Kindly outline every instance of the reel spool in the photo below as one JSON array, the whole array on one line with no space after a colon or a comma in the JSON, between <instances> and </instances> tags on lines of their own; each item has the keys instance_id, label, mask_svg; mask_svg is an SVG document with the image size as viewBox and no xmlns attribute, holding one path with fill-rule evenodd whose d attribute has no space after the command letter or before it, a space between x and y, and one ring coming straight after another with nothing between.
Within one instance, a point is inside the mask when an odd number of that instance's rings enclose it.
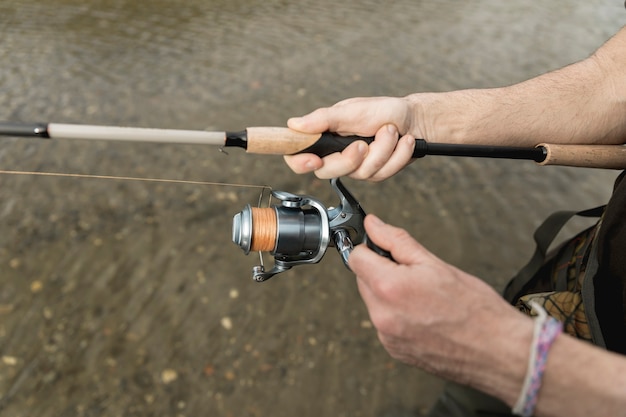
<instances>
[{"instance_id":1,"label":"reel spool","mask_svg":"<svg viewBox=\"0 0 626 417\"><path fill-rule=\"evenodd\" d=\"M255 208L248 205L233 217L232 239L247 255L250 251L269 252L274 258L275 264L271 270L265 271L264 265L254 266L253 271L253 279L259 283L298 264L316 263L320 261L330 245L334 245L341 255L344 263L348 267L348 257L354 246L366 241L368 246L382 255L389 256L366 238L363 223L365 213L358 202L338 179L331 179L331 186L340 198L340 206L328 209L314 197L298 195L282 191L273 191L272 196L280 201L279 205L266 208Z\"/></svg>"},{"instance_id":2,"label":"reel spool","mask_svg":"<svg viewBox=\"0 0 626 417\"><path fill-rule=\"evenodd\" d=\"M255 208L248 205L233 218L232 240L247 254L251 251L268 252L275 258L275 265L271 270L266 272L263 265L253 267L253 280L260 282L265 281L278 273L283 272L298 264L319 262L323 256L330 242L330 228L328 215L325 206L317 200L308 196L302 196L280 191L273 191L272 196L280 201L281 205L265 208Z\"/></svg>"},{"instance_id":3,"label":"reel spool","mask_svg":"<svg viewBox=\"0 0 626 417\"><path fill-rule=\"evenodd\" d=\"M242 212L237 214L234 219L233 236L233 241L241 247L247 255L251 251L268 252L273 255L300 256L305 256L319 250L322 237L322 218L315 209L296 209L279 206L264 208L257 208L247 205Z\"/></svg>"}]
</instances>

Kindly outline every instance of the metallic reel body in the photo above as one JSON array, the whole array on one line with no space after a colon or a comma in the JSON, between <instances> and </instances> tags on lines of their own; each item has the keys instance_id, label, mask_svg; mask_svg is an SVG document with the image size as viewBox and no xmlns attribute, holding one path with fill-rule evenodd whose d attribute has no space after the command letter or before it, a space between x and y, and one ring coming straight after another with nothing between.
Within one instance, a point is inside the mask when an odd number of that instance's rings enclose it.
<instances>
[{"instance_id":1,"label":"metallic reel body","mask_svg":"<svg viewBox=\"0 0 626 417\"><path fill-rule=\"evenodd\" d=\"M296 265L319 263L329 246L334 245L341 255L344 263L348 267L348 257L354 246L364 242L366 238L363 223L365 213L358 202L338 179L331 179L331 186L340 198L340 205L335 208L327 208L318 200L309 196L298 195L282 191L273 191L272 196L280 201L280 205L264 208L254 208L249 205L233 217L233 242L242 248L247 255L251 251L269 252L274 258L274 265L268 272L263 265L253 267L253 279L258 282L264 281L279 273L286 271Z\"/></svg>"}]
</instances>

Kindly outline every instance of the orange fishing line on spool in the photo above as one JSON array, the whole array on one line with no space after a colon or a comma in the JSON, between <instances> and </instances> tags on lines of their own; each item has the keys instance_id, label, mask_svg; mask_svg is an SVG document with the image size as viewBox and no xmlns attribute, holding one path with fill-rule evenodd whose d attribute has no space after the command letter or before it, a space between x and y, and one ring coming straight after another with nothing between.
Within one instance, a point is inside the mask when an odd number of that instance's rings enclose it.
<instances>
[{"instance_id":1,"label":"orange fishing line on spool","mask_svg":"<svg viewBox=\"0 0 626 417\"><path fill-rule=\"evenodd\" d=\"M276 245L277 231L277 220L276 211L272 208L251 208L252 216L252 236L250 249L253 251L273 251Z\"/></svg>"}]
</instances>

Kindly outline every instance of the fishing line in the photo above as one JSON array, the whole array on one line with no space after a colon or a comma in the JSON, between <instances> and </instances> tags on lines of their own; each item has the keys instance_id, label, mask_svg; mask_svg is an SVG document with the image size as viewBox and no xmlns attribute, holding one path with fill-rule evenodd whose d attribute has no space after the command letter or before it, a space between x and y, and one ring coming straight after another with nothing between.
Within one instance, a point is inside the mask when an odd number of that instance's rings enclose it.
<instances>
[{"instance_id":1,"label":"fishing line","mask_svg":"<svg viewBox=\"0 0 626 417\"><path fill-rule=\"evenodd\" d=\"M256 188L262 190L259 199L259 204L260 206L265 190L272 191L272 187L267 185L228 183L218 182L170 179L137 177L98 175L87 174L65 173L25 171L0 170L0 174L15 175L29 175L38 176L63 177L93 179L119 180L145 182L157 182L164 183L185 184L198 185L219 186L245 188Z\"/></svg>"},{"instance_id":2,"label":"fishing line","mask_svg":"<svg viewBox=\"0 0 626 417\"><path fill-rule=\"evenodd\" d=\"M242 188L259 189L258 207L262 206L263 199L266 192L269 194L267 205L270 208L272 193L272 187L267 185L249 184L227 183L206 181L184 180L155 178L120 176L97 175L89 174L65 173L26 171L0 170L0 174L13 175L52 177L78 178L87 179L119 180L122 181L151 182L175 184L184 184L210 186L231 187ZM259 254L262 257L261 251ZM263 262L261 257L261 263Z\"/></svg>"},{"instance_id":3,"label":"fishing line","mask_svg":"<svg viewBox=\"0 0 626 417\"><path fill-rule=\"evenodd\" d=\"M266 187L262 189L261 190L257 206L257 208L262 209L260 208L269 208L271 207L272 197L272 191L271 187ZM259 249L258 254L259 258L261 267L264 268L264 261L263 252ZM267 206L265 207L263 205L263 196L267 189L268 194L267 201Z\"/></svg>"},{"instance_id":4,"label":"fishing line","mask_svg":"<svg viewBox=\"0 0 626 417\"><path fill-rule=\"evenodd\" d=\"M85 179L98 179L143 182L151 182L177 184L184 184L229 187L260 189L257 208L263 208L264 195L267 193L267 208L271 207L272 195L272 187L267 185L249 184L227 183L206 181L184 180L156 178L142 177L116 176L100 175L86 174L25 171L0 170L0 174L9 175L13 175L51 177L80 178ZM258 251L261 266L264 266L263 252Z\"/></svg>"}]
</instances>

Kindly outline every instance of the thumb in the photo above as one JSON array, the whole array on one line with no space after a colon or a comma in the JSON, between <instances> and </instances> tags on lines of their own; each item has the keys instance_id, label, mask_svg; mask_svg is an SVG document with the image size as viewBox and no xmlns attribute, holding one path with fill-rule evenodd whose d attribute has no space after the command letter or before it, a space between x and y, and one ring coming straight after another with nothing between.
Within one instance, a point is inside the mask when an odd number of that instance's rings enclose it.
<instances>
[{"instance_id":1,"label":"thumb","mask_svg":"<svg viewBox=\"0 0 626 417\"><path fill-rule=\"evenodd\" d=\"M327 131L330 128L328 120L328 110L325 108L321 108L303 116L290 118L287 122L288 127L301 132L312 133L318 133Z\"/></svg>"},{"instance_id":2,"label":"thumb","mask_svg":"<svg viewBox=\"0 0 626 417\"><path fill-rule=\"evenodd\" d=\"M427 260L431 260L436 257L427 250L412 237L409 234L406 230L384 223L381 219L374 215L368 214L364 221L365 230L369 238L379 247L390 252L394 260L400 264L420 264Z\"/></svg>"}]
</instances>

